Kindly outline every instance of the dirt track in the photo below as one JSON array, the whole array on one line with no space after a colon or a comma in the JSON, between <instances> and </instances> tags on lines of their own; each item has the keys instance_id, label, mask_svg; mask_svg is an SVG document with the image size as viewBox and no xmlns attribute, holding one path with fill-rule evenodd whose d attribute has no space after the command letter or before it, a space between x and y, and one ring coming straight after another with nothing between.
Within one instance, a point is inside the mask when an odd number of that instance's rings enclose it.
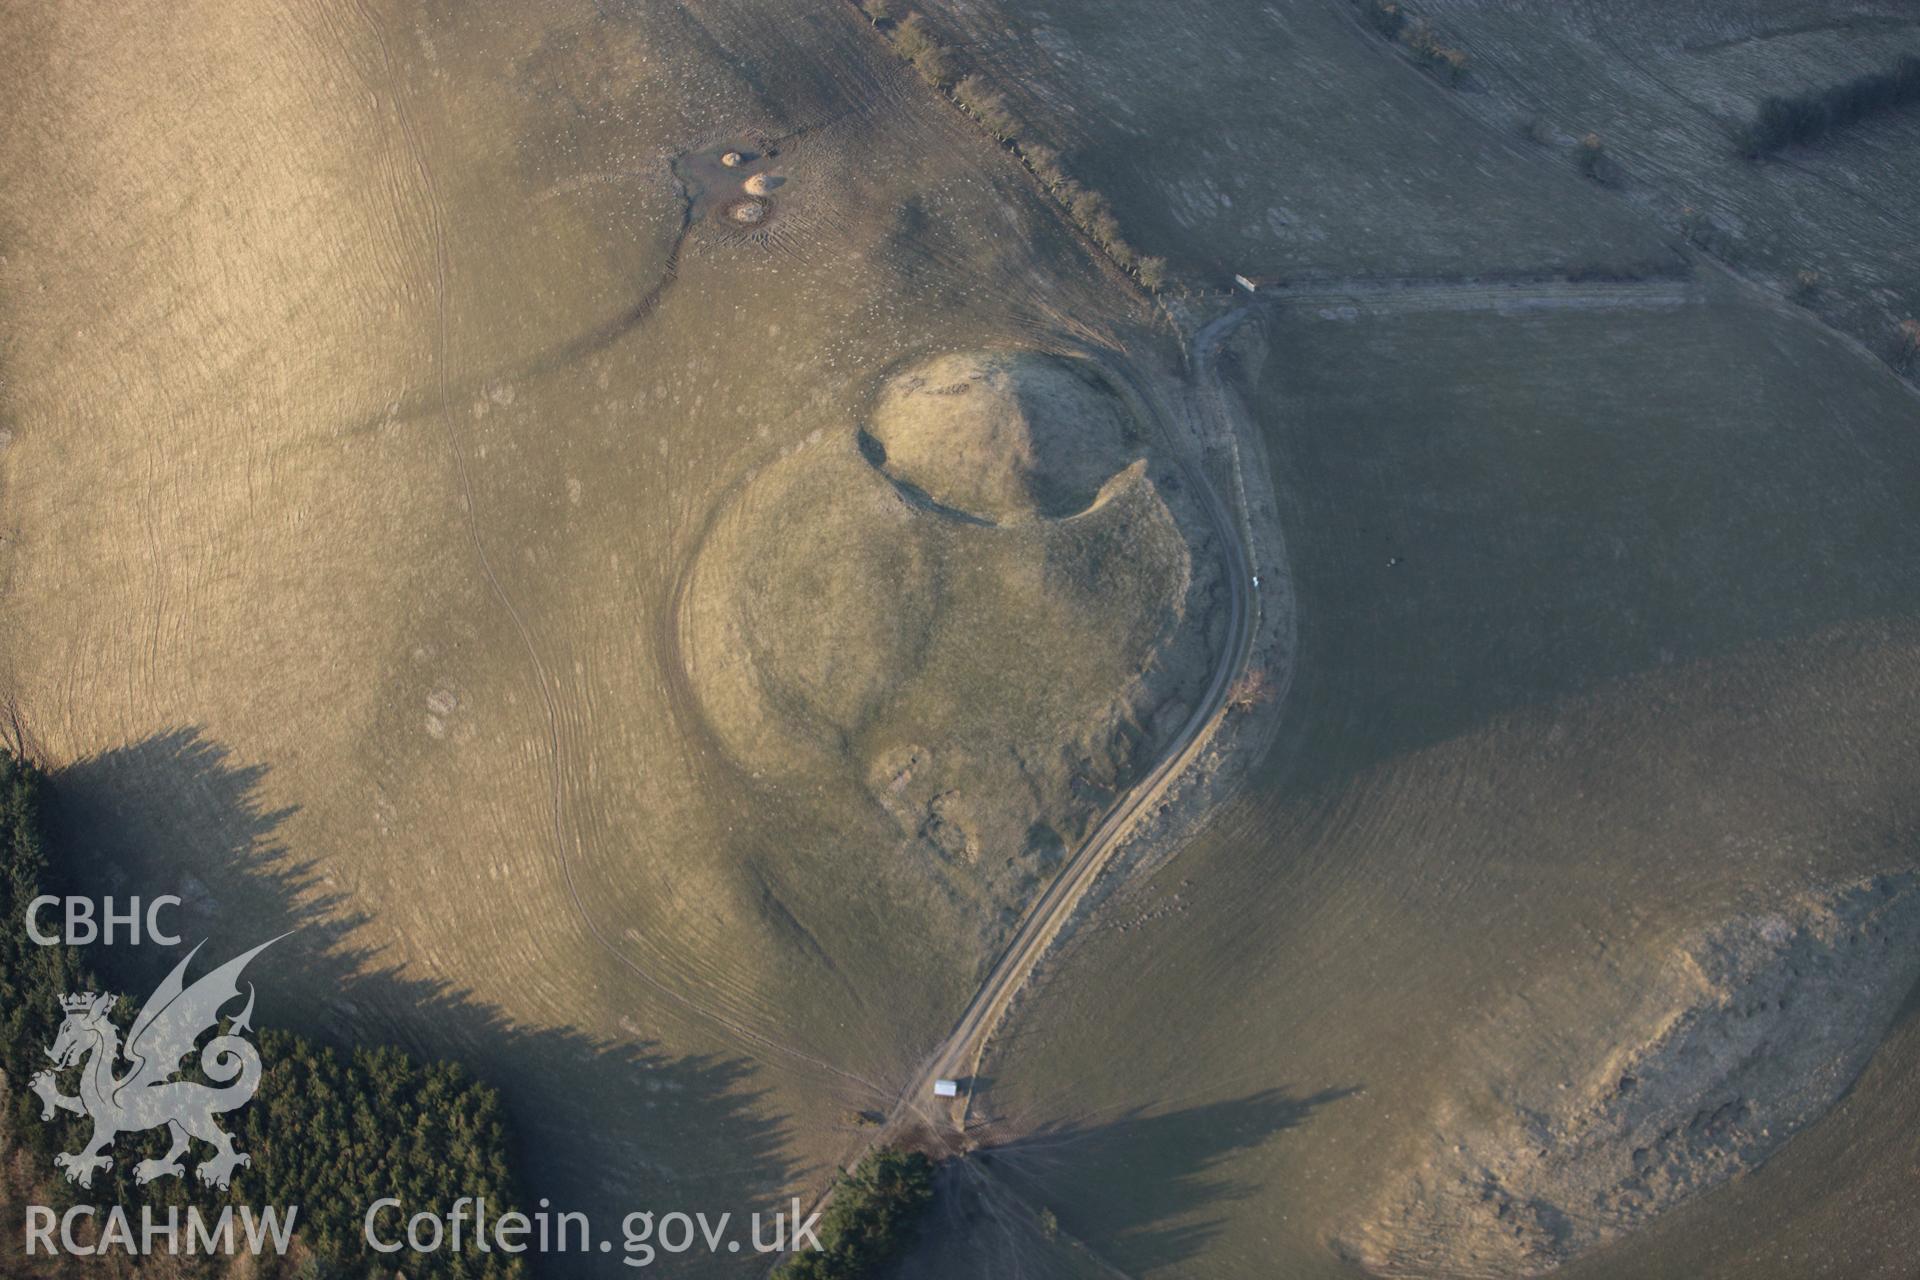
<instances>
[{"instance_id":1,"label":"dirt track","mask_svg":"<svg viewBox=\"0 0 1920 1280\"><path fill-rule=\"evenodd\" d=\"M1229 563L1226 577L1231 586L1229 641L1214 669L1205 695L1158 764L1104 817L1029 911L956 1025L895 1102L882 1133L890 1136L917 1124L964 1133L973 1099L975 1074L983 1052L1011 1004L1073 917L1100 875L1137 826L1206 748L1214 728L1227 712L1228 691L1248 660L1253 642L1257 612L1249 598L1254 566L1234 513L1200 471L1183 457L1182 472L1201 498ZM1242 307L1209 323L1195 343L1194 376L1200 392L1197 411L1218 419L1211 425L1216 432L1232 433L1229 402L1214 383L1213 355L1249 310ZM931 1101L933 1081L944 1077L962 1080L967 1088L957 1100L944 1106Z\"/></svg>"}]
</instances>

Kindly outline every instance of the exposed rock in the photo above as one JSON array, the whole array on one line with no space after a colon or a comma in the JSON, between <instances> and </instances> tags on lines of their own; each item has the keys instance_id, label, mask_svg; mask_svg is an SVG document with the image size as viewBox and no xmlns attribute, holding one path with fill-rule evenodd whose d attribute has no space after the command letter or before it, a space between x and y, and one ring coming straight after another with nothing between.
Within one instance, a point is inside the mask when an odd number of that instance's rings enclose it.
<instances>
[{"instance_id":1,"label":"exposed rock","mask_svg":"<svg viewBox=\"0 0 1920 1280\"><path fill-rule=\"evenodd\" d=\"M1455 1093L1435 1111L1429 1157L1387 1191L1372 1222L1347 1234L1338 1247L1378 1276L1513 1277L1539 1275L1638 1227L1689 1198L1754 1168L1838 1101L1863 1069L1920 974L1920 878L1908 872L1801 896L1776 911L1736 918L1679 948L1628 1020L1592 1037L1592 1067L1579 1079L1562 1082L1523 1072ZM1561 1034L1581 1042L1592 1034L1569 1027Z\"/></svg>"}]
</instances>

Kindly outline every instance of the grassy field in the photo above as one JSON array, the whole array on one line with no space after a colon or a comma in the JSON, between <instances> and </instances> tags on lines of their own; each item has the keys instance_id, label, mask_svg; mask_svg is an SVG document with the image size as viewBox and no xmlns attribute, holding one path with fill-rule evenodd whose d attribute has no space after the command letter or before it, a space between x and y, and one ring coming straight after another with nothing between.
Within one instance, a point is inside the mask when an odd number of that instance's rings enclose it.
<instances>
[{"instance_id":1,"label":"grassy field","mask_svg":"<svg viewBox=\"0 0 1920 1280\"><path fill-rule=\"evenodd\" d=\"M1204 285L1222 286L1230 276L1645 274L1672 264L1664 245L1686 240L1760 279L1886 357L1898 355L1898 323L1920 314L1920 276L1909 231L1920 123L1910 106L1879 112L1814 144L1788 147L1759 161L1743 156L1740 136L1767 96L1819 91L1920 53L1920 30L1907 7L1879 0L1825 6L1789 0L1762 3L1515 5L1456 0L1397 6L1465 58L1461 75L1409 74L1418 61L1368 21L1372 0L1291 0L1244 10L1235 6L1055 5L1040 10L986 0L945 0L929 8L1012 101L1029 131L1058 147L1070 172L1110 195L1131 241ZM1596 177L1582 176L1590 143Z\"/></svg>"},{"instance_id":2,"label":"grassy field","mask_svg":"<svg viewBox=\"0 0 1920 1280\"><path fill-rule=\"evenodd\" d=\"M1412 74L1338 2L1306 0L1256 6L1064 3L1041 8L986 0L940 0L925 7L1006 94L1033 132L1063 152L1066 169L1111 198L1129 241L1207 287L1226 287L1230 276L1479 275L1656 269L1671 262L1659 235L1618 211L1598 210L1578 178L1508 133L1484 130L1438 85Z\"/></svg>"},{"instance_id":3,"label":"grassy field","mask_svg":"<svg viewBox=\"0 0 1920 1280\"><path fill-rule=\"evenodd\" d=\"M1896 323L1920 313L1920 264L1911 230L1913 193L1920 184L1920 115L1909 106L1869 117L1811 145L1791 146L1758 162L1742 156L1738 135L1766 97L1814 91L1891 67L1902 54L1920 54L1920 24L1909 6L1877 0L1815 5L1791 0L1748 3L1561 5L1549 8L1437 0L1420 7L1472 57L1474 88L1460 99L1498 131L1525 129L1566 163L1580 137L1597 136L1610 160L1611 184L1620 195L1742 270L1762 277L1883 355L1889 354Z\"/></svg>"},{"instance_id":4,"label":"grassy field","mask_svg":"<svg viewBox=\"0 0 1920 1280\"><path fill-rule=\"evenodd\" d=\"M945 352L1040 348L1121 363L1150 378L1173 354L1137 302L1059 226L1014 163L922 87L840 0L771 7L714 0L686 5L406 8L341 2L290 17L266 5L137 10L115 24L9 5L7 30L49 75L7 81L5 228L4 692L56 773L65 830L110 884L189 897L195 933L238 939L298 922L260 984L268 1018L347 1038L371 1032L462 1059L503 1090L526 1144L528 1194L600 1209L762 1207L787 1188L819 1188L969 995L993 938L1152 734L1154 702L1131 702L1151 653L1204 649L1204 547L1189 552L1178 496L1157 497L1153 441L1129 444L1146 467L1088 517L965 545L960 527L926 534L953 587L918 686L865 754L826 750L800 771L755 773L716 736L678 640L735 514L782 475L798 483L785 534L856 496L903 506L854 446L879 385L898 367ZM979 809L980 864L953 872L884 801L875 762L906 745L932 749L953 820ZM728 222L723 148L777 179L759 224ZM784 644L830 656L834 619L785 581ZM1038 727L1005 714L1041 679L1059 714ZM904 586L883 567L855 590L883 612ZM1033 795L1032 812L999 811L987 786ZM1155 588L1127 586L1139 551Z\"/></svg>"},{"instance_id":5,"label":"grassy field","mask_svg":"<svg viewBox=\"0 0 1920 1280\"><path fill-rule=\"evenodd\" d=\"M1864 874L1910 867L1920 590L1913 535L1920 448L1911 393L1802 318L1750 306L1716 285L1690 304L1633 311L1448 312L1277 307L1263 314L1268 351L1245 393L1266 434L1283 493L1303 630L1285 737L1254 786L1152 882L1118 898L1057 962L1001 1038L986 1068L1003 1141L979 1161L998 1187L974 1225L927 1252L960 1276L1010 1244L1041 1273L1076 1274L1087 1249L1132 1276L1347 1275L1372 1225L1397 1213L1409 1170L1445 1168L1450 1134L1469 1141L1504 1108L1604 1072L1698 930ZM1731 1190L1694 1200L1564 1275L1897 1275L1915 1248L1910 1160L1891 1145L1920 1105L1920 1039L1906 1014L1836 1111ZM1039 1205L1057 1215L1058 1244L1015 1221Z\"/></svg>"},{"instance_id":6,"label":"grassy field","mask_svg":"<svg viewBox=\"0 0 1920 1280\"><path fill-rule=\"evenodd\" d=\"M1797 956L1833 961L1859 1000L1808 1035L1803 1080L1753 1079L1699 1113L1765 1133L1710 1168L1711 1195L1655 1193L1633 1230L1583 1204L1521 1205L1568 1276L1896 1277L1920 1248L1909 1136L1920 1109L1920 1037L1901 960L1839 963L1847 936L1905 939L1911 918L1849 911L1913 868L1920 401L1861 348L1913 306L1911 112L1754 164L1725 144L1758 95L1853 74L1914 34L1904 12L1862 0L1828 22L1800 6L1428 6L1471 70L1442 84L1336 0L1245 6L928 0L928 22L1115 211L1128 241L1209 292L1240 271L1272 280L1217 363L1097 254L1010 153L918 77L892 36L842 0L638 0L411 8L378 0L137 6L105 24L77 10L0 0L21 67L0 97L0 701L53 772L58 838L102 892L182 895L191 934L242 943L300 927L261 962L261 1022L458 1058L502 1093L524 1145L523 1188L567 1208L748 1211L825 1188L964 1008L1018 916L1091 823L1185 721L1226 641L1222 555L1174 451L1243 402L1255 439L1204 442L1272 604L1257 636L1285 727L1249 782L1190 845L1128 856L990 1046L978 1097L980 1151L947 1167L913 1275L1188 1275L1515 1274L1503 1224L1458 1196L1479 1163L1542 1202L1584 1190L1548 1148L1633 1157L1591 1120L1648 1077L1642 1100L1689 1096L1656 1031L1734 1004L1728 971L1800 999ZM1235 484L1229 457L1270 470L1286 544L1262 535L1266 486ZM1739 1032L1801 1036L1782 1005ZM1608 159L1586 177L1576 157L1591 132ZM1171 310L1225 325L1195 296Z\"/></svg>"},{"instance_id":7,"label":"grassy field","mask_svg":"<svg viewBox=\"0 0 1920 1280\"><path fill-rule=\"evenodd\" d=\"M1880 118L1755 168L1731 143L1760 96L1855 75L1911 30L1897 15L1561 9L1445 3L1424 9L1473 69L1452 87L1371 31L1349 4L1032 11L957 0L934 10L1087 181L1110 191L1135 244L1195 273L1247 270L1282 281L1233 350L1281 492L1302 627L1283 740L1257 784L1147 886L1116 899L1051 967L989 1056L985 1143L923 1263L943 1273L1218 1275L1512 1275L1571 1256L1570 1275L1898 1275L1912 1253L1910 1163L1887 1143L1917 1105L1907 960L1852 988L1873 1004L1816 1024L1762 1022L1761 1064L1805 1052L1796 1080L1656 1074L1637 1105L1613 1101L1616 1085L1673 1050L1655 1028L1703 1025L1734 999L1697 973L1723 947L1767 985L1828 936L1860 877L1910 871L1915 575L1916 402L1872 358L1911 281L1893 212L1907 189L1903 116ZM1634 1118L1602 1132L1623 1105L1708 1133L1679 1190L1641 1177ZM1506 288L1503 276L1639 276L1659 244L1687 242L1678 279ZM1579 139L1598 130L1606 162L1582 176ZM1633 1194L1581 1184L1618 1162ZM1761 289L1726 279L1705 258L1726 260Z\"/></svg>"}]
</instances>

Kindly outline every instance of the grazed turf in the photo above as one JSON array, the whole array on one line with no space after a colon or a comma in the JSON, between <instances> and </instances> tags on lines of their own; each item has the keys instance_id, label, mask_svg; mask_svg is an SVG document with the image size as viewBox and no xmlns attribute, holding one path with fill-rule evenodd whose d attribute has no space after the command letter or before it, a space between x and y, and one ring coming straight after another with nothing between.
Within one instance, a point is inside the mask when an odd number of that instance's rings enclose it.
<instances>
[{"instance_id":1,"label":"grazed turf","mask_svg":"<svg viewBox=\"0 0 1920 1280\"><path fill-rule=\"evenodd\" d=\"M121 23L15 8L5 20L47 75L9 80L5 194L5 690L69 783L71 821L106 873L146 893L188 890L197 931L242 942L271 922L307 922L267 980L283 1018L457 1053L505 1089L528 1144L530 1191L596 1209L761 1207L788 1186L811 1186L862 1138L851 1114L881 1104L963 1005L991 940L1041 867L1022 866L989 894L955 894L872 793L867 762L838 758L800 778L753 778L709 733L676 647L696 549L749 484L826 440L883 491L852 445L881 378L904 362L953 350L1043 347L1152 366L1170 354L1125 293L1059 229L1016 168L905 72L839 0L778 6L714 3L410 9L340 3L300 13L233 5L129 13ZM687 214L674 158L726 146L777 154L760 232ZM1047 692L1104 707L1092 683L1135 672L1066 655ZM1051 615L992 617L1008 601L974 593L969 634L1010 645ZM926 679L914 738L944 746L950 704L975 691ZM940 659L961 673L996 659L978 643ZM1074 574L1065 545L1035 559L1036 573ZM1073 589L1056 596L1058 620L1082 627ZM1058 796L1073 758L1043 758ZM797 598L794 631L825 626Z\"/></svg>"},{"instance_id":2,"label":"grazed turf","mask_svg":"<svg viewBox=\"0 0 1920 1280\"><path fill-rule=\"evenodd\" d=\"M1895 323L1920 311L1920 263L1911 229L1913 197L1920 181L1920 115L1908 107L1875 116L1810 146L1791 146L1760 162L1743 158L1738 136L1766 96L1817 90L1892 66L1901 55L1920 53L1920 27L1910 6L1876 0L1813 4L1790 0L1759 4L1714 0L1681 5L1648 3L1518 6L1470 0L1440 0L1424 7L1473 58L1475 91L1460 96L1463 104L1500 130L1527 129L1565 163L1579 137L1597 136L1615 167L1614 194L1812 309L1883 356L1890 350Z\"/></svg>"},{"instance_id":3,"label":"grazed turf","mask_svg":"<svg viewBox=\"0 0 1920 1280\"><path fill-rule=\"evenodd\" d=\"M1115 901L1028 1000L987 1065L1006 1140L990 1166L1024 1204L1052 1206L1064 1230L1131 1275L1350 1275L1335 1253L1344 1224L1370 1220L1382 1189L1432 1157L1438 1114L1497 1115L1512 1086L1551 1090L1601 1069L1595 1045L1629 1047L1633 1007L1690 933L1868 872L1910 867L1920 587L1912 546L1920 446L1910 393L1810 324L1714 292L1694 306L1512 314L1273 311L1265 362L1247 388L1285 490L1303 631L1286 737L1257 786L1139 894ZM1918 1097L1911 1017L1901 1019L1843 1103L1774 1156L1766 1176L1697 1199L1565 1275L1893 1275L1912 1250L1909 1161L1882 1138ZM953 1275L975 1264L951 1239Z\"/></svg>"},{"instance_id":4,"label":"grazed turf","mask_svg":"<svg viewBox=\"0 0 1920 1280\"><path fill-rule=\"evenodd\" d=\"M1253 5L1072 2L1037 7L985 0L938 0L925 6L1010 97L1033 133L1063 151L1068 171L1111 197L1129 241L1210 287L1226 287L1235 272L1264 276L1488 274L1637 269L1667 262L1660 236L1618 211L1597 210L1575 174L1545 162L1512 136L1480 128L1439 86L1412 74L1357 24L1343 3L1309 0Z\"/></svg>"}]
</instances>

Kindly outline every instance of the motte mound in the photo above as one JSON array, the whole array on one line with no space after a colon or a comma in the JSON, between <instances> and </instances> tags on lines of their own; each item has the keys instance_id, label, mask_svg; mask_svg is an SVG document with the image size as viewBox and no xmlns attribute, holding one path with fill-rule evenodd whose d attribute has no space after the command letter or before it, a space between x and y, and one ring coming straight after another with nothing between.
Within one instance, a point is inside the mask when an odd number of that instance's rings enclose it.
<instances>
[{"instance_id":1,"label":"motte mound","mask_svg":"<svg viewBox=\"0 0 1920 1280\"><path fill-rule=\"evenodd\" d=\"M1083 362L1032 352L944 354L891 378L879 396L865 440L871 460L906 491L950 512L997 524L1071 516L1093 505L1103 485L1138 453L1128 408L1107 384Z\"/></svg>"},{"instance_id":2,"label":"motte mound","mask_svg":"<svg viewBox=\"0 0 1920 1280\"><path fill-rule=\"evenodd\" d=\"M1024 450L1022 469L1000 468L1002 506L982 500L990 485L922 494L908 486L934 479L916 465L911 482L883 472L850 433L803 448L763 468L715 523L691 571L678 622L685 675L718 742L742 769L775 788L854 786L891 819L937 879L991 912L1020 897L1177 725L1179 708L1193 705L1209 664L1208 623L1224 594L1212 565L1196 557L1150 461L1109 447L1098 465ZM935 362L924 368L998 370L980 378L979 403L1011 403L1018 358ZM1120 422L1094 419L1109 442L1129 437ZM1054 362L1042 362L1043 379L1077 378ZM1078 496L1053 500L1064 492L1056 462L1072 477ZM1097 400L1087 382L1055 396ZM962 501L973 518L959 519L944 504ZM888 394L917 399L921 389L896 386ZM975 452L974 480L991 470ZM1078 519L1042 518L1069 506ZM1026 423L1045 421L1028 403Z\"/></svg>"}]
</instances>

